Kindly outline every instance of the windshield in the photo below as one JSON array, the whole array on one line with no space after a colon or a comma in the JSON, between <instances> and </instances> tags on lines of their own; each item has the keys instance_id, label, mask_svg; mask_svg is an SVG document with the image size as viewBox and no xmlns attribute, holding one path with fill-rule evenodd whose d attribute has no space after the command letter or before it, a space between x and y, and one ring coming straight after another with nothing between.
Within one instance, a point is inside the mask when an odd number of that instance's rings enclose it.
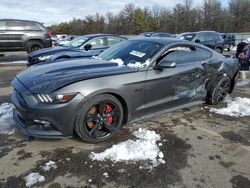
<instances>
[{"instance_id":1,"label":"windshield","mask_svg":"<svg viewBox=\"0 0 250 188\"><path fill-rule=\"evenodd\" d=\"M97 57L105 60L112 61L118 60L122 62L122 64L128 65L129 64L142 64L146 63L146 61L152 58L163 46L163 45L156 42L146 41L129 40L120 43L106 50Z\"/></svg>"},{"instance_id":2,"label":"windshield","mask_svg":"<svg viewBox=\"0 0 250 188\"><path fill-rule=\"evenodd\" d=\"M182 34L176 38L184 40L192 41L192 39L197 35L193 33L188 33L190 34Z\"/></svg>"},{"instance_id":3,"label":"windshield","mask_svg":"<svg viewBox=\"0 0 250 188\"><path fill-rule=\"evenodd\" d=\"M88 40L88 37L84 36L79 36L81 37L78 37L74 39L68 43L63 46L65 46L69 47L76 48L80 47L82 44Z\"/></svg>"}]
</instances>

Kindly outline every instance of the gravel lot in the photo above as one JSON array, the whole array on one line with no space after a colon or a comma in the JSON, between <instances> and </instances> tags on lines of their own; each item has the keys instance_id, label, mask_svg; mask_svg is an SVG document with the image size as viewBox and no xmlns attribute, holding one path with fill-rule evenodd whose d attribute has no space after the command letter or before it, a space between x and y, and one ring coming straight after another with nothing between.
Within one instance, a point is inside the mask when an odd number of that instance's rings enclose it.
<instances>
[{"instance_id":1,"label":"gravel lot","mask_svg":"<svg viewBox=\"0 0 250 188\"><path fill-rule=\"evenodd\" d=\"M24 177L33 172L38 172L45 177L45 181L35 184L36 187L48 187L52 188L69 187L181 187L190 187L250 188L250 117L243 117L239 118L221 115L210 112L211 107L204 104L199 106L184 109L180 111L159 115L153 118L143 120L123 126L116 136L107 142L96 145L83 143L79 138L75 137L71 139L56 140L38 139L31 139L17 132L11 135L0 135L0 188L13 187L25 187L25 182ZM150 170L145 167L145 162L136 162L132 163L120 162L115 163L110 161L102 162L92 161L88 158L91 151L100 152L110 147L114 144L130 139L134 139L132 132L140 128L145 128L152 130L161 135L161 144L160 148L164 155L165 164L162 164ZM0 103L9 102L9 94L11 90L10 83L15 74L26 67L20 65L10 66L0 66ZM245 81L242 85L237 87L232 96L246 97L250 98L250 81ZM50 160L55 161L58 167L45 172L41 167ZM223 104L215 107L222 108ZM106 172L108 176L104 175Z\"/></svg>"}]
</instances>

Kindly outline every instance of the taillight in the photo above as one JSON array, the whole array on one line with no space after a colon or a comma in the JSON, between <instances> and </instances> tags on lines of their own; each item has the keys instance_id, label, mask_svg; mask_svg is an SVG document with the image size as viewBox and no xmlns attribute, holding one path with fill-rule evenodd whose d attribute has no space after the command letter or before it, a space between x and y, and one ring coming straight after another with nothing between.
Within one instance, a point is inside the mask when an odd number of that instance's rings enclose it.
<instances>
[{"instance_id":1,"label":"taillight","mask_svg":"<svg viewBox=\"0 0 250 188\"><path fill-rule=\"evenodd\" d=\"M52 32L49 31L45 34L49 37L53 36L52 35Z\"/></svg>"}]
</instances>

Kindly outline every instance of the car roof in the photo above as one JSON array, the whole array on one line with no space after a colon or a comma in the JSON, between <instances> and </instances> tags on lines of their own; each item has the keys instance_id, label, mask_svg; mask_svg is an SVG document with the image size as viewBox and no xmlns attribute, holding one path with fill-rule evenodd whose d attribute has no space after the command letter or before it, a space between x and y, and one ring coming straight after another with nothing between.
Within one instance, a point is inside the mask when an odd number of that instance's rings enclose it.
<instances>
[{"instance_id":1,"label":"car roof","mask_svg":"<svg viewBox=\"0 0 250 188\"><path fill-rule=\"evenodd\" d=\"M151 37L142 37L138 36L140 37L136 37L128 40L133 40L144 41L148 41L155 42L165 45L167 45L174 42L183 42L183 40L172 38L167 38Z\"/></svg>"},{"instance_id":2,"label":"car roof","mask_svg":"<svg viewBox=\"0 0 250 188\"><path fill-rule=\"evenodd\" d=\"M111 34L89 34L87 35L83 35L86 37L91 38L98 37L102 37L103 35L103 37L107 36L111 36L118 37L126 39L125 37L117 35Z\"/></svg>"},{"instance_id":3,"label":"car roof","mask_svg":"<svg viewBox=\"0 0 250 188\"><path fill-rule=\"evenodd\" d=\"M177 44L190 45L206 49L210 51L214 51L213 50L204 45L200 44L190 41L188 41L180 39L173 38L169 38L165 37L167 38L151 37L139 37L141 36L133 38L132 39L128 39L128 40L141 41L149 41L158 43L163 45L166 46L174 43Z\"/></svg>"},{"instance_id":4,"label":"car roof","mask_svg":"<svg viewBox=\"0 0 250 188\"><path fill-rule=\"evenodd\" d=\"M200 31L196 32L185 32L180 34L192 34L205 33L216 33L220 34L218 32L214 31Z\"/></svg>"},{"instance_id":5,"label":"car roof","mask_svg":"<svg viewBox=\"0 0 250 188\"><path fill-rule=\"evenodd\" d=\"M28 20L14 19L0 19L0 21L16 21L25 22L29 22L36 23L43 24L43 23L36 21Z\"/></svg>"}]
</instances>

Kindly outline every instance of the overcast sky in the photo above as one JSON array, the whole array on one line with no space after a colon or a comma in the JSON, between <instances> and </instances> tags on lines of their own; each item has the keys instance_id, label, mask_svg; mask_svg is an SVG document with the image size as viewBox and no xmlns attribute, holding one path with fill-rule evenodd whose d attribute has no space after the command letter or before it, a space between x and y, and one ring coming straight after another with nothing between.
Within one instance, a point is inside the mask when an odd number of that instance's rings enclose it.
<instances>
[{"instance_id":1,"label":"overcast sky","mask_svg":"<svg viewBox=\"0 0 250 188\"><path fill-rule=\"evenodd\" d=\"M65 21L69 21L74 18L83 18L87 15L98 13L104 15L107 11L111 12L116 13L120 11L126 4L131 3L138 7L151 7L155 5L158 5L162 7L173 7L175 4L184 2L181 0L138 0L134 1L130 0L0 0L0 19L5 18L22 19L33 20L37 21L42 22L46 25L49 25ZM202 0L193 0L194 7L201 5ZM226 6L228 0L222 0L224 6Z\"/></svg>"}]
</instances>

